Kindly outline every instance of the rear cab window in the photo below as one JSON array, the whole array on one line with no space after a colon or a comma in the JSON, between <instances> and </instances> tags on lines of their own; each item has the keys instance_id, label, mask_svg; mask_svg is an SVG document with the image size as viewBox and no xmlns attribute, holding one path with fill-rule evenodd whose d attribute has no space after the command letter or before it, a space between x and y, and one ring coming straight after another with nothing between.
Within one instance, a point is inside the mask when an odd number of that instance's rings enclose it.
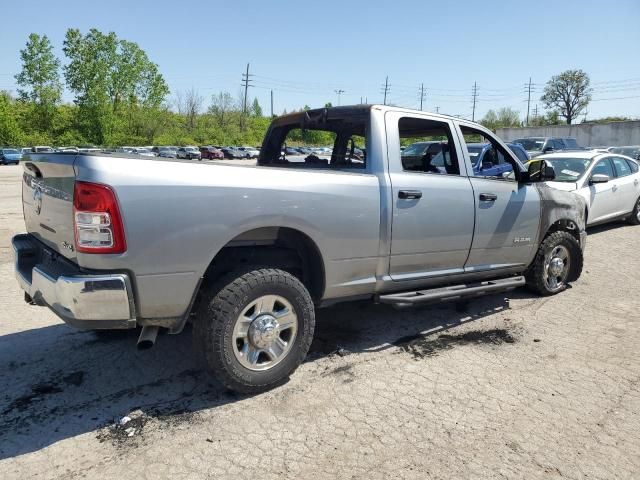
<instances>
[{"instance_id":1,"label":"rear cab window","mask_svg":"<svg viewBox=\"0 0 640 480\"><path fill-rule=\"evenodd\" d=\"M268 131L258 159L258 166L265 166L300 169L318 169L363 171L367 169L367 147L370 112L368 108L362 107L337 108L310 110L289 115L274 121Z\"/></svg>"}]
</instances>

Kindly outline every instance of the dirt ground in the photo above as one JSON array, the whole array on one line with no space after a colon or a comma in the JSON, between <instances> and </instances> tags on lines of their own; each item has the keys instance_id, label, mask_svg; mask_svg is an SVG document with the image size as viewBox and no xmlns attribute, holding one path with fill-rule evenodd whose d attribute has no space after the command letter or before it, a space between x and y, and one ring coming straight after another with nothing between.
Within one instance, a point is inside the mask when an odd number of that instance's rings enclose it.
<instances>
[{"instance_id":1,"label":"dirt ground","mask_svg":"<svg viewBox=\"0 0 640 480\"><path fill-rule=\"evenodd\" d=\"M135 331L107 338L67 327L46 309L25 304L12 272L10 237L24 229L19 195L21 167L0 167L0 470L2 479L53 478L262 478L335 478L524 478L609 479L640 478L640 295L640 228L619 223L590 230L583 276L570 290L550 298L537 298L524 290L482 298L465 305L447 305L403 311L366 303L340 305L318 312L316 339L309 357L286 385L253 398L228 393L196 368L189 330L178 336L161 336L153 350L137 352ZM123 425L116 422L128 415L132 419Z\"/></svg>"}]
</instances>

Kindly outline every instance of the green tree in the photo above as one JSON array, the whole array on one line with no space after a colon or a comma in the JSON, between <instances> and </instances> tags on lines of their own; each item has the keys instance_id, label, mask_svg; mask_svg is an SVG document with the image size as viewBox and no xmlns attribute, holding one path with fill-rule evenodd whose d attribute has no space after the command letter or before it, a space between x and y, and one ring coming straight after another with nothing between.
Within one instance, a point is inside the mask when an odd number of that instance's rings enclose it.
<instances>
[{"instance_id":1,"label":"green tree","mask_svg":"<svg viewBox=\"0 0 640 480\"><path fill-rule=\"evenodd\" d=\"M262 108L259 103L257 98L255 96L254 98L251 109L251 114L255 117L261 117L263 116L263 112Z\"/></svg>"},{"instance_id":2,"label":"green tree","mask_svg":"<svg viewBox=\"0 0 640 480\"><path fill-rule=\"evenodd\" d=\"M571 124L584 110L592 99L589 76L583 70L568 70L558 75L552 77L546 85L541 100L547 108L557 110L560 116L564 117L567 124Z\"/></svg>"},{"instance_id":3,"label":"green tree","mask_svg":"<svg viewBox=\"0 0 640 480\"><path fill-rule=\"evenodd\" d=\"M85 36L77 29L69 29L65 35L64 52L70 62L63 68L68 87L75 95L75 102L78 106L79 127L86 138L95 143L102 144L110 143L113 139L122 137L132 128L141 109L158 111L170 91L156 65L151 62L144 51L135 43L120 39L112 32L105 34L96 29L91 29Z\"/></svg>"},{"instance_id":4,"label":"green tree","mask_svg":"<svg viewBox=\"0 0 640 480\"><path fill-rule=\"evenodd\" d=\"M529 122L530 126L542 126L557 125L561 123L560 116L558 112L554 110L552 110L541 116L536 116L532 118Z\"/></svg>"},{"instance_id":5,"label":"green tree","mask_svg":"<svg viewBox=\"0 0 640 480\"><path fill-rule=\"evenodd\" d=\"M207 112L214 116L221 128L224 128L229 118L229 114L236 108L232 95L228 92L220 92L216 95L212 96L212 102Z\"/></svg>"},{"instance_id":6,"label":"green tree","mask_svg":"<svg viewBox=\"0 0 640 480\"><path fill-rule=\"evenodd\" d=\"M0 91L0 146L5 145L17 145L21 143L23 139L23 136L16 117L16 113L15 102L7 91Z\"/></svg>"},{"instance_id":7,"label":"green tree","mask_svg":"<svg viewBox=\"0 0 640 480\"><path fill-rule=\"evenodd\" d=\"M61 101L62 87L59 74L60 62L53 52L53 46L46 35L41 36L32 32L28 38L25 48L20 51L22 66L21 71L14 77L19 87L18 92L21 100L28 102L33 110L30 118L34 120L34 128L40 131L49 131L53 123L57 105Z\"/></svg>"},{"instance_id":8,"label":"green tree","mask_svg":"<svg viewBox=\"0 0 640 480\"><path fill-rule=\"evenodd\" d=\"M494 131L498 128L511 127L519 127L521 124L518 112L510 108L506 107L507 108L502 108L497 111L491 110L488 111L480 122L484 126Z\"/></svg>"}]
</instances>

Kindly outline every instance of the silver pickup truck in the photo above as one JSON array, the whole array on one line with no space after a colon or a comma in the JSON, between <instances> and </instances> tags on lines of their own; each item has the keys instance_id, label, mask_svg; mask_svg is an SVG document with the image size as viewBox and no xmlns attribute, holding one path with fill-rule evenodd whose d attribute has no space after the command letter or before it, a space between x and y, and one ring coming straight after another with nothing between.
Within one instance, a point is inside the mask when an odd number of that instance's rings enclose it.
<instances>
[{"instance_id":1,"label":"silver pickup truck","mask_svg":"<svg viewBox=\"0 0 640 480\"><path fill-rule=\"evenodd\" d=\"M509 290L525 284L543 296L558 293L580 276L585 238L585 202L572 193L553 190L541 183L554 177L552 168L535 161L528 172L502 141L480 125L457 118L388 106L362 105L311 110L276 118L267 131L256 166L227 165L120 154L31 153L23 161L23 207L27 233L13 237L16 274L28 302L49 307L69 325L87 329L142 328L138 345L153 346L159 327L178 334L190 320L197 353L220 382L240 392L257 392L284 381L305 358L314 332L314 308L348 300L368 299L401 307ZM474 171L466 143L489 142L494 164L510 163L515 175L488 177ZM309 154L288 155L293 144L333 145Z\"/></svg>"}]
</instances>

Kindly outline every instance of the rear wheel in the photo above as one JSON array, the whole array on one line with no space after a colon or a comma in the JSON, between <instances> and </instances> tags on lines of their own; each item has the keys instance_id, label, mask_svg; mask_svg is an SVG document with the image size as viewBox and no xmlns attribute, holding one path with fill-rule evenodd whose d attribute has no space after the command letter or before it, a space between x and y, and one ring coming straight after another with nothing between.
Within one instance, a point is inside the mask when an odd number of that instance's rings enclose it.
<instances>
[{"instance_id":1,"label":"rear wheel","mask_svg":"<svg viewBox=\"0 0 640 480\"><path fill-rule=\"evenodd\" d=\"M640 196L636 201L633 209L629 218L627 219L630 224L635 225L640 225Z\"/></svg>"},{"instance_id":2,"label":"rear wheel","mask_svg":"<svg viewBox=\"0 0 640 480\"><path fill-rule=\"evenodd\" d=\"M313 302L307 290L297 278L282 270L255 267L234 272L209 288L205 287L204 296L197 312L193 331L195 347L210 372L229 389L244 393L258 393L283 383L296 369L305 358L312 340L315 323Z\"/></svg>"},{"instance_id":3,"label":"rear wheel","mask_svg":"<svg viewBox=\"0 0 640 480\"><path fill-rule=\"evenodd\" d=\"M583 260L582 251L578 242L570 233L563 231L558 231L547 236L540 246L534 260L526 274L527 287L541 295L553 295L566 289L569 283L579 278L582 270Z\"/></svg>"}]
</instances>

